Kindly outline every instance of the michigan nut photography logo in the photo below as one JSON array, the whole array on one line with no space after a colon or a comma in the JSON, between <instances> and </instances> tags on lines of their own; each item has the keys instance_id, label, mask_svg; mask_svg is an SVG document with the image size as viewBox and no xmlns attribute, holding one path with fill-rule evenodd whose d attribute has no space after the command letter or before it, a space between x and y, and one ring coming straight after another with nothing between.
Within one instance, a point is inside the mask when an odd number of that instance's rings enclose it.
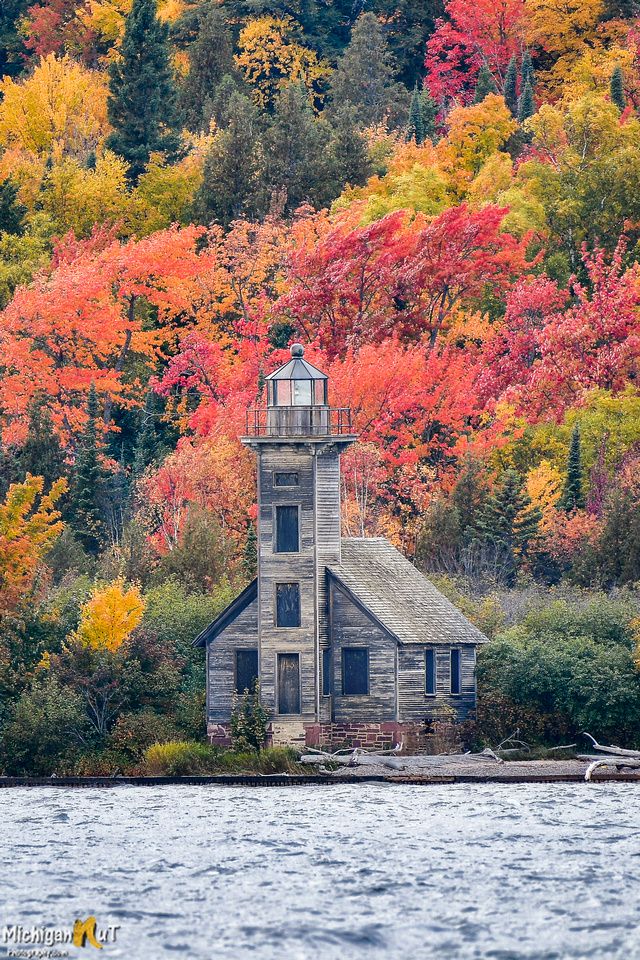
<instances>
[{"instance_id":1,"label":"michigan nut photography logo","mask_svg":"<svg viewBox=\"0 0 640 960\"><path fill-rule=\"evenodd\" d=\"M7 956L33 959L70 956L68 952L55 949L66 945L83 948L90 947L100 950L106 945L116 942L120 925L110 924L99 928L96 916L90 916L84 920L76 919L72 927L63 928L39 926L5 925L0 934L1 943L10 948Z\"/></svg>"}]
</instances>

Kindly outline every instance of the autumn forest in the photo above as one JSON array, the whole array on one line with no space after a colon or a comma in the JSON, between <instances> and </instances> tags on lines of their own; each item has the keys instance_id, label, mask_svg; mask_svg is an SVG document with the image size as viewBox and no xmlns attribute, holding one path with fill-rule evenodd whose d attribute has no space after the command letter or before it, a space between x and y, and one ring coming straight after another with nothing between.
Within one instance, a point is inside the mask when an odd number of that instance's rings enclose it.
<instances>
[{"instance_id":1,"label":"autumn forest","mask_svg":"<svg viewBox=\"0 0 640 960\"><path fill-rule=\"evenodd\" d=\"M478 742L493 743L516 730L534 743L553 744L582 730L640 745L640 13L634 0L273 0L5 0L0 18L0 771L95 773L141 768L155 742L204 740L204 665L191 640L253 576L256 556L254 461L240 442L247 408L264 404L263 377L286 359L289 343L301 340L309 360L330 375L330 405L351 408L359 440L343 458L343 527L347 536L388 536L491 638L479 663Z\"/></svg>"}]
</instances>

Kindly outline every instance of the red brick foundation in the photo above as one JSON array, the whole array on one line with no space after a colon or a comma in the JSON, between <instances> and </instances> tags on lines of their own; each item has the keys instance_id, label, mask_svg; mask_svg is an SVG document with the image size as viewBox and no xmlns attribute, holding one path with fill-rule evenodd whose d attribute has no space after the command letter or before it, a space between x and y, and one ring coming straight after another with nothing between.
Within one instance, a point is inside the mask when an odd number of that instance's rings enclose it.
<instances>
[{"instance_id":1,"label":"red brick foundation","mask_svg":"<svg viewBox=\"0 0 640 960\"><path fill-rule=\"evenodd\" d=\"M382 722L324 723L304 723L304 742L302 742L297 729L295 738L291 740L291 746L300 749L307 747L324 748L333 751L343 748L361 748L372 751L392 749L400 743L403 754L436 754L462 750L462 726L454 723L434 722L427 727L424 723L386 721ZM209 723L207 733L209 742L216 747L227 748L232 746L230 724ZM269 724L266 745L271 746L273 733Z\"/></svg>"}]
</instances>

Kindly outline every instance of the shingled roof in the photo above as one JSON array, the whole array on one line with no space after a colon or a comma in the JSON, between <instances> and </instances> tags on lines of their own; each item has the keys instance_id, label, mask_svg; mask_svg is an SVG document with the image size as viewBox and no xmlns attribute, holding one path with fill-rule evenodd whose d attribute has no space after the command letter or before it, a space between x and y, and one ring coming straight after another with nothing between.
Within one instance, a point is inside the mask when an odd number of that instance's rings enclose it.
<instances>
[{"instance_id":1,"label":"shingled roof","mask_svg":"<svg viewBox=\"0 0 640 960\"><path fill-rule=\"evenodd\" d=\"M329 571L375 618L381 625L401 643L485 643L488 639L470 623L456 607L397 550L385 538L349 538L342 540L342 563L330 565Z\"/></svg>"}]
</instances>

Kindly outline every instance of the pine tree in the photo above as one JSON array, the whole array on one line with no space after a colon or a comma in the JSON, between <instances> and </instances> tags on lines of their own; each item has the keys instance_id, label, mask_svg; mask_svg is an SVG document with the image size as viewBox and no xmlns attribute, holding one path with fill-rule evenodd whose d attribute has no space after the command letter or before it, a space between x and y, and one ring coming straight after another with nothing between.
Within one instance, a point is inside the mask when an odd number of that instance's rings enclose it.
<instances>
[{"instance_id":1,"label":"pine tree","mask_svg":"<svg viewBox=\"0 0 640 960\"><path fill-rule=\"evenodd\" d=\"M373 171L365 139L358 127L355 107L346 105L334 114L330 126L331 133L328 148L329 163L332 169L331 199L338 196L346 185L359 186L365 183Z\"/></svg>"},{"instance_id":2,"label":"pine tree","mask_svg":"<svg viewBox=\"0 0 640 960\"><path fill-rule=\"evenodd\" d=\"M567 463L567 475L562 495L559 502L559 507L567 512L583 508L585 502L584 498L582 474L581 439L579 427L577 423L573 430L571 438Z\"/></svg>"},{"instance_id":3,"label":"pine tree","mask_svg":"<svg viewBox=\"0 0 640 960\"><path fill-rule=\"evenodd\" d=\"M424 121L420 91L416 82L411 101L409 113L407 136L407 141L413 141L420 146L425 139Z\"/></svg>"},{"instance_id":4,"label":"pine tree","mask_svg":"<svg viewBox=\"0 0 640 960\"><path fill-rule=\"evenodd\" d=\"M180 104L183 114L185 127L195 132L206 129L213 113L213 102L218 87L225 76L232 76L234 68L232 37L221 9L209 0L200 10L198 35L188 49L189 63L189 72L184 81L180 94Z\"/></svg>"},{"instance_id":5,"label":"pine tree","mask_svg":"<svg viewBox=\"0 0 640 960\"><path fill-rule=\"evenodd\" d=\"M179 139L175 131L176 125L175 92L169 55L167 26L156 17L156 0L133 0L131 11L127 18L119 59L110 66L110 95L108 103L108 115L114 130L106 144L128 162L132 179L136 180L144 170L152 152L160 152L172 158L178 149Z\"/></svg>"},{"instance_id":6,"label":"pine tree","mask_svg":"<svg viewBox=\"0 0 640 960\"><path fill-rule=\"evenodd\" d=\"M331 95L334 109L351 102L357 109L360 125L365 128L377 124L388 118L392 126L406 123L408 105L408 92L404 86L395 81L395 62L387 43L379 20L372 12L360 14L353 27L350 43L339 61L331 83Z\"/></svg>"},{"instance_id":7,"label":"pine tree","mask_svg":"<svg viewBox=\"0 0 640 960\"><path fill-rule=\"evenodd\" d=\"M474 99L474 103L480 103L490 94L495 94L497 90L493 77L486 64L483 64L478 74Z\"/></svg>"},{"instance_id":8,"label":"pine tree","mask_svg":"<svg viewBox=\"0 0 640 960\"><path fill-rule=\"evenodd\" d=\"M624 79L621 67L617 66L613 72L610 83L610 96L611 100L618 108L622 112L626 109L626 99L624 91Z\"/></svg>"},{"instance_id":9,"label":"pine tree","mask_svg":"<svg viewBox=\"0 0 640 960\"><path fill-rule=\"evenodd\" d=\"M15 235L22 235L24 218L27 213L27 208L20 203L18 199L18 187L8 178L0 183L0 233L5 233Z\"/></svg>"},{"instance_id":10,"label":"pine tree","mask_svg":"<svg viewBox=\"0 0 640 960\"><path fill-rule=\"evenodd\" d=\"M73 474L72 493L72 526L78 539L90 555L96 556L101 548L105 532L104 503L106 480L106 473L101 464L98 437L99 405L95 385L92 383L89 393L87 408L88 421L77 454Z\"/></svg>"},{"instance_id":11,"label":"pine tree","mask_svg":"<svg viewBox=\"0 0 640 960\"><path fill-rule=\"evenodd\" d=\"M148 466L154 463L157 457L158 443L156 424L155 395L151 390L147 395L143 409L140 416L139 426L134 447L132 467L132 476L137 479L142 475Z\"/></svg>"},{"instance_id":12,"label":"pine tree","mask_svg":"<svg viewBox=\"0 0 640 960\"><path fill-rule=\"evenodd\" d=\"M66 473L64 453L54 428L50 412L43 395L38 395L30 402L28 432L23 446L14 458L13 469L14 479L22 481L27 473L44 477L46 489Z\"/></svg>"},{"instance_id":13,"label":"pine tree","mask_svg":"<svg viewBox=\"0 0 640 960\"><path fill-rule=\"evenodd\" d=\"M532 507L530 499L523 491L520 478L514 470L510 469L504 472L499 488L486 501L478 517L477 528L482 538L504 552L504 577L507 583L512 583L516 575L520 558L526 556L529 545L536 537L541 519L541 513L538 507Z\"/></svg>"},{"instance_id":14,"label":"pine tree","mask_svg":"<svg viewBox=\"0 0 640 960\"><path fill-rule=\"evenodd\" d=\"M438 106L436 102L432 97L426 87L421 93L420 99L422 112L424 135L425 140L429 139L435 142L437 135L437 128Z\"/></svg>"},{"instance_id":15,"label":"pine tree","mask_svg":"<svg viewBox=\"0 0 640 960\"><path fill-rule=\"evenodd\" d=\"M256 575L257 565L257 537L254 523L249 523L247 531L247 537L245 543L243 558L243 566L246 576L252 578Z\"/></svg>"},{"instance_id":16,"label":"pine tree","mask_svg":"<svg viewBox=\"0 0 640 960\"><path fill-rule=\"evenodd\" d=\"M525 85L521 96L519 100L518 109L518 120L522 123L530 117L534 115L535 111L535 105L532 86L528 80Z\"/></svg>"},{"instance_id":17,"label":"pine tree","mask_svg":"<svg viewBox=\"0 0 640 960\"><path fill-rule=\"evenodd\" d=\"M510 60L505 77L504 86L504 98L507 106L515 117L518 111L518 72L516 59L514 55Z\"/></svg>"},{"instance_id":18,"label":"pine tree","mask_svg":"<svg viewBox=\"0 0 640 960\"><path fill-rule=\"evenodd\" d=\"M536 80L535 73L530 52L525 49L521 64L521 87L523 90L528 82L531 86L533 92L535 88Z\"/></svg>"},{"instance_id":19,"label":"pine tree","mask_svg":"<svg viewBox=\"0 0 640 960\"><path fill-rule=\"evenodd\" d=\"M203 169L203 180L194 201L194 216L200 223L207 224L215 220L225 226L241 216L256 217L265 211L264 197L261 191L263 171L263 153L259 117L256 109L248 98L235 91L231 96L227 109L228 122L225 128L218 132L205 158Z\"/></svg>"}]
</instances>

